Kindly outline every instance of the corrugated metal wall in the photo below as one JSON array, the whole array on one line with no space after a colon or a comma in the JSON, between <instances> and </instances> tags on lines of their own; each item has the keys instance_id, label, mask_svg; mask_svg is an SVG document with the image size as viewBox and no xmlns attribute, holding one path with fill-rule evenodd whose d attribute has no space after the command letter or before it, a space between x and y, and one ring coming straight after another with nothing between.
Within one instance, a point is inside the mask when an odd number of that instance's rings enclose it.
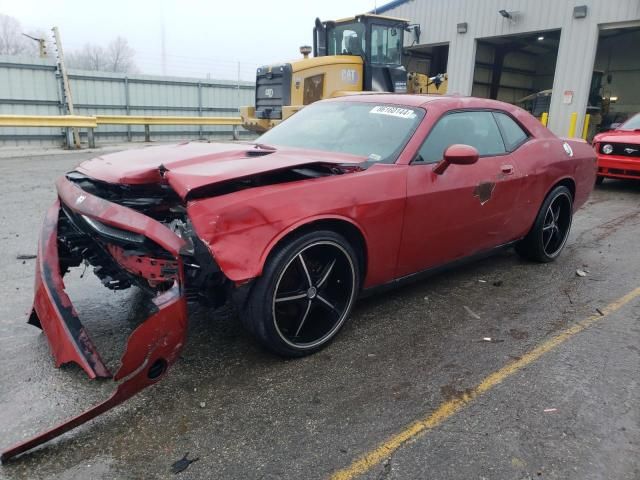
<instances>
[{"instance_id":1,"label":"corrugated metal wall","mask_svg":"<svg viewBox=\"0 0 640 480\"><path fill-rule=\"evenodd\" d=\"M410 0L391 9L380 8L387 15L406 18L421 24L422 33L420 43L427 45L449 43L449 57L448 68L450 92L468 95L472 92L477 39L556 29L561 29L561 34L554 81L549 123L550 128L560 135L567 135L570 116L573 111L579 114L578 132L584 119L600 28L632 26L640 23L640 0ZM573 8L585 4L588 8L587 18L573 19ZM572 104L563 103L563 91L574 91ZM456 25L464 22L468 23L468 31L464 34L457 34ZM514 13L514 20L504 18L497 13L503 9Z\"/></svg>"},{"instance_id":2,"label":"corrugated metal wall","mask_svg":"<svg viewBox=\"0 0 640 480\"><path fill-rule=\"evenodd\" d=\"M219 80L120 74L69 70L69 76L76 115L131 115L238 116L240 106L254 104L254 84L250 82L236 82ZM61 113L61 86L53 60L0 56L0 114L56 115ZM53 128L4 128L0 128L0 145L49 144L61 144L63 137L62 129ZM231 126L151 126L151 138L167 140L190 138L204 138L223 135L231 137ZM144 126L105 126L96 129L96 139L113 141L142 140L144 135Z\"/></svg>"}]
</instances>

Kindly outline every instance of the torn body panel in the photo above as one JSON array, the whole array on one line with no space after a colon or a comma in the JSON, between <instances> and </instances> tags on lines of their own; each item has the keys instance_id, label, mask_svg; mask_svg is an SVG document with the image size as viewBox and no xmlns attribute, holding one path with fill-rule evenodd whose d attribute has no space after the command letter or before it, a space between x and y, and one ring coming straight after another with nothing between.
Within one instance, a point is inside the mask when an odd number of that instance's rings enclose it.
<instances>
[{"instance_id":1,"label":"torn body panel","mask_svg":"<svg viewBox=\"0 0 640 480\"><path fill-rule=\"evenodd\" d=\"M95 251L102 248L115 254L112 261L129 266L129 262L143 266L139 272L132 265L130 274L154 292L151 302L151 315L136 328L129 338L119 369L113 377L119 384L110 398L79 415L53 428L3 451L1 457L2 462L56 437L116 406L157 381L177 359L185 340L187 325L187 307L183 287L184 275L180 251L186 243L165 226L137 212L90 195L63 178L57 183L59 198L48 211L42 230L36 266L35 299L30 323L40 325L46 334L56 365L72 362L77 363L91 378L111 376L96 350L64 290L63 276L68 266L74 265L73 252L67 248L70 231L58 232L58 226L66 223L67 217L80 218L84 215L126 233L140 234L152 247L140 245L138 256L126 255L122 248L112 243L113 239L103 232L97 231L93 239ZM160 266L157 259L144 254L146 248L165 256ZM93 251L85 245L83 252ZM79 230L75 233L79 238L83 232ZM98 264L95 269L108 267ZM85 227L90 229L92 224L88 222ZM98 261L93 256L90 261Z\"/></svg>"},{"instance_id":2,"label":"torn body panel","mask_svg":"<svg viewBox=\"0 0 640 480\"><path fill-rule=\"evenodd\" d=\"M101 377L110 378L111 374L103 362L88 334L82 325L74 308L66 292L60 270L57 243L57 228L60 204L57 200L47 213L43 226L39 243L35 282L35 297L30 323L35 324L44 330L57 367L70 362L78 364L87 374L91 378Z\"/></svg>"},{"instance_id":3,"label":"torn body panel","mask_svg":"<svg viewBox=\"0 0 640 480\"><path fill-rule=\"evenodd\" d=\"M207 245L220 268L228 279L240 284L260 275L269 253L283 237L299 228L318 222L333 221L351 225L360 233L366 246L365 258L374 260L367 262L364 283L365 287L385 282L394 276L400 243L406 192L406 167L392 164L377 164L356 173L291 183L258 187L223 196L199 199L188 202L187 211L198 236ZM331 188L331 195L326 194Z\"/></svg>"}]
</instances>

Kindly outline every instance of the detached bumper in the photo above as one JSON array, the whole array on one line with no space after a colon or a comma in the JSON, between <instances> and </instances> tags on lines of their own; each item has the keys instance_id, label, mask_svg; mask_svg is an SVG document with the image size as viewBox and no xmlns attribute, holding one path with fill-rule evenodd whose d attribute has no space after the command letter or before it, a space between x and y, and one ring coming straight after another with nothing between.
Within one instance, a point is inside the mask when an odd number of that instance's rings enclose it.
<instances>
[{"instance_id":1,"label":"detached bumper","mask_svg":"<svg viewBox=\"0 0 640 480\"><path fill-rule=\"evenodd\" d=\"M128 232L151 242L166 254L163 260L148 257L138 250L137 255L130 255L120 247L111 248L107 241L98 244L106 247L105 255L111 254L113 262L132 275L136 274L144 279L159 278L168 288L159 289L151 301L151 314L130 336L118 370L113 377L118 386L110 398L81 414L53 428L2 452L1 461L5 461L62 434L116 406L157 381L167 372L168 367L176 361L185 341L187 326L187 307L183 289L184 277L180 252L185 242L162 224L138 212L90 195L63 177L57 184L59 200L49 209L41 232L36 266L35 297L30 323L42 328L47 337L56 366L71 362L77 363L92 378L113 376L104 364L65 291L59 248L58 224L64 209L72 215L95 221L116 231ZM140 271L133 270L136 263L141 265ZM158 263L167 268L159 270ZM155 280L148 282L153 286Z\"/></svg>"}]
</instances>

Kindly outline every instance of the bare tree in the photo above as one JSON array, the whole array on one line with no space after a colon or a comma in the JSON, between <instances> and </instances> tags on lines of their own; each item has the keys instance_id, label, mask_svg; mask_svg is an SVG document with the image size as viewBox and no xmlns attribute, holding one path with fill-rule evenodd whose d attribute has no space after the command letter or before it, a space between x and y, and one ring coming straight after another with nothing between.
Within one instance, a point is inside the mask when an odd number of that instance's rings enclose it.
<instances>
[{"instance_id":1,"label":"bare tree","mask_svg":"<svg viewBox=\"0 0 640 480\"><path fill-rule=\"evenodd\" d=\"M0 54L9 55L36 55L38 50L37 43L22 35L22 27L19 21L12 17L0 13Z\"/></svg>"},{"instance_id":2,"label":"bare tree","mask_svg":"<svg viewBox=\"0 0 640 480\"><path fill-rule=\"evenodd\" d=\"M97 45L88 43L80 50L66 53L65 58L68 67L84 70L97 71L108 71L106 57L104 49Z\"/></svg>"},{"instance_id":3,"label":"bare tree","mask_svg":"<svg viewBox=\"0 0 640 480\"><path fill-rule=\"evenodd\" d=\"M81 50L69 52L66 56L67 65L72 68L94 71L102 71L111 72L130 73L136 70L134 59L135 52L128 44L127 40L122 37L117 37L110 42L106 49L101 46L87 43Z\"/></svg>"},{"instance_id":4,"label":"bare tree","mask_svg":"<svg viewBox=\"0 0 640 480\"><path fill-rule=\"evenodd\" d=\"M135 51L129 46L128 42L125 38L118 36L109 44L106 51L109 71L125 73L130 73L136 70L134 62Z\"/></svg>"}]
</instances>

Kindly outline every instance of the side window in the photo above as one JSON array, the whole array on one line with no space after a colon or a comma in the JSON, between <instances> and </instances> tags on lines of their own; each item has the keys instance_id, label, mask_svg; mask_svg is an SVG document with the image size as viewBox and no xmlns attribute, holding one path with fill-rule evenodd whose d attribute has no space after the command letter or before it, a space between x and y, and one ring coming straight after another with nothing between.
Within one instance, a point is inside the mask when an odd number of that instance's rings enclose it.
<instances>
[{"instance_id":1,"label":"side window","mask_svg":"<svg viewBox=\"0 0 640 480\"><path fill-rule=\"evenodd\" d=\"M446 148L454 144L465 144L475 147L481 156L491 156L506 153L504 142L492 113L487 111L466 111L447 114L441 118L431 130L419 151L419 161L426 163L434 163L440 161Z\"/></svg>"},{"instance_id":2,"label":"side window","mask_svg":"<svg viewBox=\"0 0 640 480\"><path fill-rule=\"evenodd\" d=\"M495 117L502 131L505 144L508 151L513 151L525 141L528 137L527 133L509 116L502 113L494 112Z\"/></svg>"},{"instance_id":3,"label":"side window","mask_svg":"<svg viewBox=\"0 0 640 480\"><path fill-rule=\"evenodd\" d=\"M381 64L401 64L401 59L402 31L395 27L373 25L371 36L371 55L372 63Z\"/></svg>"}]
</instances>

